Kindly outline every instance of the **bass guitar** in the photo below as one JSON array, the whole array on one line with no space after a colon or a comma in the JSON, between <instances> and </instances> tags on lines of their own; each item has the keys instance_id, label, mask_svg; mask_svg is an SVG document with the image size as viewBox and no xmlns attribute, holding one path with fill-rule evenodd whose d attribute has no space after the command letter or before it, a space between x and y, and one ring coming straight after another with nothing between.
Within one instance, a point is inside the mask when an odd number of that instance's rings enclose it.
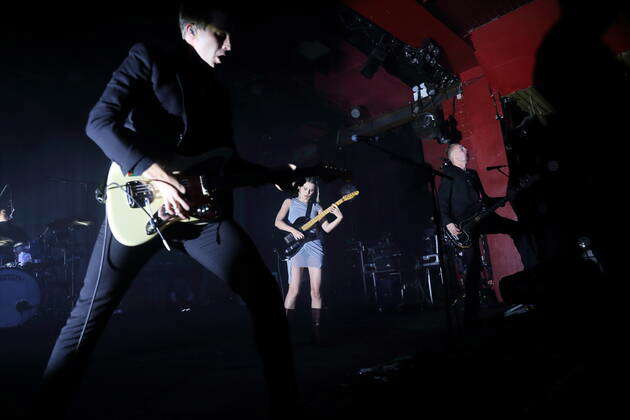
<instances>
[{"instance_id":1,"label":"bass guitar","mask_svg":"<svg viewBox=\"0 0 630 420\"><path fill-rule=\"evenodd\" d=\"M488 206L484 205L477 211L473 214L454 223L460 231L459 235L452 234L446 227L443 229L446 242L458 248L468 248L472 246L474 234L473 233L475 229L483 219L504 205L524 189L529 188L532 184L540 179L540 176L534 175L519 179L518 185L511 190L506 197L499 198L493 204Z\"/></svg>"},{"instance_id":2,"label":"bass guitar","mask_svg":"<svg viewBox=\"0 0 630 420\"><path fill-rule=\"evenodd\" d=\"M231 149L217 149L199 156L189 157L173 155L159 163L187 189L183 197L190 206L189 219L175 217L162 218L164 201L155 185L158 181L123 173L117 163L111 163L105 187L105 203L108 223L114 237L122 244L128 246L136 246L146 243L157 235L161 236L168 250L168 245L162 236L162 231L175 223L205 224L226 218L233 188L274 184L288 189L292 181L305 176L317 176L324 181L349 177L348 171L325 164L305 168L276 170L261 167L236 158Z\"/></svg>"},{"instance_id":3,"label":"bass guitar","mask_svg":"<svg viewBox=\"0 0 630 420\"><path fill-rule=\"evenodd\" d=\"M296 239L293 234L289 234L284 237L285 247L283 254L287 259L297 254L304 244L320 237L321 229L318 223L328 214L330 213L334 205L340 206L343 202L351 200L359 194L359 190L357 190L347 194L316 216L309 220L304 216L298 218L292 223L290 225L304 234L304 238L300 239Z\"/></svg>"}]
</instances>

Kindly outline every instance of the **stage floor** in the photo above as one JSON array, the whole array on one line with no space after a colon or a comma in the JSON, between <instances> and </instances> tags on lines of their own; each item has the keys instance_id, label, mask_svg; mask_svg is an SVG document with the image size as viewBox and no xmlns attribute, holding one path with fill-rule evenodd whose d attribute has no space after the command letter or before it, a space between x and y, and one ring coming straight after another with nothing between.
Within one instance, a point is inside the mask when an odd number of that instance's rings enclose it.
<instances>
[{"instance_id":1,"label":"stage floor","mask_svg":"<svg viewBox=\"0 0 630 420\"><path fill-rule=\"evenodd\" d=\"M394 418L409 413L415 418L426 415L503 417L520 414L535 415L556 410L566 414L566 402L571 400L573 409L580 413L580 396L593 375L585 349L579 347L577 328L562 328L575 317L569 314L550 316L537 308L508 318L503 317L504 307L485 308L483 322L469 330L447 329L445 313L440 309L421 311L413 307L401 312L380 313L358 306L342 305L328 311L324 319L326 342L320 348L311 344L308 308L300 307L292 329L299 380L307 415L295 418ZM254 349L246 310L236 299L218 306L193 307L188 313L171 310L129 310L114 316L93 357L89 371L68 415L68 419L265 419L266 402L260 364ZM0 330L0 403L6 419L28 407L61 323L61 319L39 318L19 327Z\"/></svg>"}]
</instances>

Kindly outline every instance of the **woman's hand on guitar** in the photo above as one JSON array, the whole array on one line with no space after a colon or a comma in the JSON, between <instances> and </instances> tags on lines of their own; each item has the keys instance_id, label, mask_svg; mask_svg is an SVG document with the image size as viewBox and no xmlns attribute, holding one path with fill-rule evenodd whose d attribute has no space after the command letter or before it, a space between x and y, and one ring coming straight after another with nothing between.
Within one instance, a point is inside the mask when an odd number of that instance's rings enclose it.
<instances>
[{"instance_id":1,"label":"woman's hand on guitar","mask_svg":"<svg viewBox=\"0 0 630 420\"><path fill-rule=\"evenodd\" d=\"M446 225L446 227L451 234L457 237L458 236L459 236L461 232L459 228L453 223L450 223Z\"/></svg>"},{"instance_id":2,"label":"woman's hand on guitar","mask_svg":"<svg viewBox=\"0 0 630 420\"><path fill-rule=\"evenodd\" d=\"M290 233L293 235L296 240L300 240L304 238L304 234L298 230L297 229L293 229Z\"/></svg>"},{"instance_id":3,"label":"woman's hand on guitar","mask_svg":"<svg viewBox=\"0 0 630 420\"><path fill-rule=\"evenodd\" d=\"M176 179L165 171L155 162L148 169L143 172L142 176L153 181L152 185L159 191L160 195L164 201L164 209L168 215L175 215L183 219L187 219L188 215L187 211L190 210L190 206L186 202L182 196L185 192L185 187L179 183Z\"/></svg>"},{"instance_id":4,"label":"woman's hand on guitar","mask_svg":"<svg viewBox=\"0 0 630 420\"><path fill-rule=\"evenodd\" d=\"M343 218L343 214L341 212L339 208L336 204L333 204L330 211L336 218L341 219Z\"/></svg>"}]
</instances>

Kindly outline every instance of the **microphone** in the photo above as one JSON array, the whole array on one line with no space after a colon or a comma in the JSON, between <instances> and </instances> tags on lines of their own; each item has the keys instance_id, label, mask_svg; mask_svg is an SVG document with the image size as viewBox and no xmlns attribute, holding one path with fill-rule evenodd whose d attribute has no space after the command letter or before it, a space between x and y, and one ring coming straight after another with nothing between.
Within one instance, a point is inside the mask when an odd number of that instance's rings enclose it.
<instances>
[{"instance_id":1,"label":"microphone","mask_svg":"<svg viewBox=\"0 0 630 420\"><path fill-rule=\"evenodd\" d=\"M486 171L497 170L508 166L506 165L499 165L495 166L490 166L486 167Z\"/></svg>"}]
</instances>

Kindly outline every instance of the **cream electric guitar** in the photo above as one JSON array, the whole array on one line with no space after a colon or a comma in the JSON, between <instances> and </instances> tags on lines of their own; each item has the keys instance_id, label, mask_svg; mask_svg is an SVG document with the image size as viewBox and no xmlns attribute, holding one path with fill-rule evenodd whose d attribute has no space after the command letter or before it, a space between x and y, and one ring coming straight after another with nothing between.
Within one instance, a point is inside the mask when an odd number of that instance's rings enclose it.
<instances>
[{"instance_id":1,"label":"cream electric guitar","mask_svg":"<svg viewBox=\"0 0 630 420\"><path fill-rule=\"evenodd\" d=\"M128 246L136 246L146 243L159 234L168 250L168 246L161 233L174 223L204 224L220 220L225 217L231 198L231 190L238 187L263 185L268 183L280 185L286 189L291 182L298 178L308 176L318 176L325 181L349 176L348 172L325 164L301 169L272 170L248 164L241 160L233 159L231 149L218 149L200 156L191 157L175 156L161 163L186 189L184 198L190 206L190 218L185 220L175 217L163 218L158 214L165 203L154 183L161 182L142 177L124 174L118 164L112 162L107 178L105 190L105 200L107 220L113 235L121 244Z\"/></svg>"}]
</instances>

